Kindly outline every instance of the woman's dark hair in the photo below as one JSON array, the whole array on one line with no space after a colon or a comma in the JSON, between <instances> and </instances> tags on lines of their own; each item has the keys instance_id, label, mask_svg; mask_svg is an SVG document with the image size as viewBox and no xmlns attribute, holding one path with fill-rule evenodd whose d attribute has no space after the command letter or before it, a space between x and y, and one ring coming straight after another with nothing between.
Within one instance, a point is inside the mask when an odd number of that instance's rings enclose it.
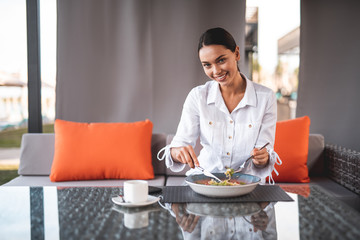
<instances>
[{"instance_id":1,"label":"woman's dark hair","mask_svg":"<svg viewBox=\"0 0 360 240\"><path fill-rule=\"evenodd\" d=\"M231 34L224 29L219 27L217 28L213 28L209 29L200 36L198 47L198 53L203 46L214 45L222 45L233 52L235 52L236 46L237 46L235 41Z\"/></svg>"}]
</instances>

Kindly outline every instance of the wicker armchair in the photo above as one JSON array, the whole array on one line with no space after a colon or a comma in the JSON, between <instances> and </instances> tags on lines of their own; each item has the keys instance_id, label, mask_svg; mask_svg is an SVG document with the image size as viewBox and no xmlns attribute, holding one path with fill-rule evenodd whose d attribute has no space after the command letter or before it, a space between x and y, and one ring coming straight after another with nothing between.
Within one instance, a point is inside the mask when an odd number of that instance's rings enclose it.
<instances>
[{"instance_id":1,"label":"wicker armchair","mask_svg":"<svg viewBox=\"0 0 360 240\"><path fill-rule=\"evenodd\" d=\"M353 151L340 146L330 144L326 144L325 149L324 155L325 169L325 174L330 178L341 185L354 192L360 195L360 152Z\"/></svg>"}]
</instances>

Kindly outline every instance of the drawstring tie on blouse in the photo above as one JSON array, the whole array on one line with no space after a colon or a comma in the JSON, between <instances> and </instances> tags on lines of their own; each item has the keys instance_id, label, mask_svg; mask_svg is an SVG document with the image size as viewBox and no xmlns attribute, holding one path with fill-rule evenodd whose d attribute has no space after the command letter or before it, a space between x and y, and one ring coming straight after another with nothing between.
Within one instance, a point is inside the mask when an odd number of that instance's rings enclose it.
<instances>
[{"instance_id":1,"label":"drawstring tie on blouse","mask_svg":"<svg viewBox=\"0 0 360 240\"><path fill-rule=\"evenodd\" d=\"M169 153L170 149L169 150L170 145L166 145L165 147L161 148L157 154L157 159L160 161L164 160ZM163 153L161 157L160 156L163 151Z\"/></svg>"},{"instance_id":2,"label":"drawstring tie on blouse","mask_svg":"<svg viewBox=\"0 0 360 240\"><path fill-rule=\"evenodd\" d=\"M269 154L271 158L275 158L275 164L276 164L280 166L281 164L282 166L282 161L277 153L272 149L270 149L269 152ZM274 185L275 183L274 179L273 178L271 172L269 175L269 184ZM273 172L274 171L277 177L279 174L275 167L275 165L274 166Z\"/></svg>"}]
</instances>

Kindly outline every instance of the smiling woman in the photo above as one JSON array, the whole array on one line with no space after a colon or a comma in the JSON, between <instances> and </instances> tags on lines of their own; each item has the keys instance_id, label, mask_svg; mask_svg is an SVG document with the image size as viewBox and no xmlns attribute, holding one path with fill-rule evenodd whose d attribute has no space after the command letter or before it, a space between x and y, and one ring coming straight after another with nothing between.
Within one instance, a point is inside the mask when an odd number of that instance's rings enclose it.
<instances>
[{"instance_id":1,"label":"smiling woman","mask_svg":"<svg viewBox=\"0 0 360 240\"><path fill-rule=\"evenodd\" d=\"M186 175L199 173L195 166L200 166L210 172L224 172L227 168L239 169L251 155L253 160L244 166L241 172L258 176L264 181L266 176L271 176L277 156L273 149L275 135L276 115L276 99L273 91L248 79L245 75L241 73L238 64L240 57L239 49L233 37L224 28L212 28L204 32L200 38L198 48L198 55L204 71L210 80L203 85L193 88L185 101L180 122L175 136L170 144L165 149L167 166L175 172L180 171L188 164L192 169ZM194 151L195 141L199 138L203 148L198 157ZM267 148L259 148L268 142Z\"/></svg>"}]
</instances>

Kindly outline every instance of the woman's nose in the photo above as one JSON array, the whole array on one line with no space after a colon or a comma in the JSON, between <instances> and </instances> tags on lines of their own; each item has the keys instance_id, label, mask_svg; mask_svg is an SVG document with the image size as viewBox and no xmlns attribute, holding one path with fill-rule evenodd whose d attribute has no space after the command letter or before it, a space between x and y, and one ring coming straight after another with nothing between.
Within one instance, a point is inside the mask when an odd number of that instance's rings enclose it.
<instances>
[{"instance_id":1,"label":"woman's nose","mask_svg":"<svg viewBox=\"0 0 360 240\"><path fill-rule=\"evenodd\" d=\"M214 65L213 70L213 74L216 75L220 73L221 71L220 67L216 65Z\"/></svg>"}]
</instances>

